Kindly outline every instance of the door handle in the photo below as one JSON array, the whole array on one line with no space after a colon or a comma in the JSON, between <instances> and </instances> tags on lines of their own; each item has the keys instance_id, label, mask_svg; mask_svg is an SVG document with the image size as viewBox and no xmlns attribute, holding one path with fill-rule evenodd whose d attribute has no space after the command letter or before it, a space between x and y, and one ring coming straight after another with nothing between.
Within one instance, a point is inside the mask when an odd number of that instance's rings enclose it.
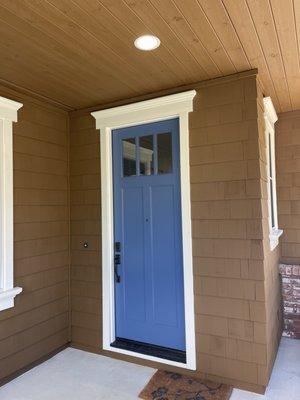
<instances>
[{"instance_id":1,"label":"door handle","mask_svg":"<svg viewBox=\"0 0 300 400\"><path fill-rule=\"evenodd\" d=\"M114 270L115 278L117 283L120 283L121 279L120 275L118 273L118 264L119 266L121 262L121 258L120 254L116 254L114 257Z\"/></svg>"}]
</instances>

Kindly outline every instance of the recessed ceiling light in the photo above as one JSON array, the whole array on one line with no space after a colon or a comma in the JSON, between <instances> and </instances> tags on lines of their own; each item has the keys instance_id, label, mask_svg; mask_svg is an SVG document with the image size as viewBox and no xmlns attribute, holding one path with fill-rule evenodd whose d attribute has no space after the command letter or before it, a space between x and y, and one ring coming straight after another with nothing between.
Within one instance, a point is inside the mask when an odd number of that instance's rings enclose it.
<instances>
[{"instance_id":1,"label":"recessed ceiling light","mask_svg":"<svg viewBox=\"0 0 300 400\"><path fill-rule=\"evenodd\" d=\"M135 47L141 50L148 51L153 50L159 47L160 45L160 40L158 37L151 35L145 35L138 37L134 42Z\"/></svg>"}]
</instances>

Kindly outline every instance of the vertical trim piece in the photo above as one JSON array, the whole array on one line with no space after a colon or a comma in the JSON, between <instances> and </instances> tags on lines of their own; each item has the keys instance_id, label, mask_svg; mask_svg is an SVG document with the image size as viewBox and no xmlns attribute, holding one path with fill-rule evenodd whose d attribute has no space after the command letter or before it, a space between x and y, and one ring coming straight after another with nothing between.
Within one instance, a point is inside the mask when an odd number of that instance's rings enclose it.
<instances>
[{"instance_id":1,"label":"vertical trim piece","mask_svg":"<svg viewBox=\"0 0 300 400\"><path fill-rule=\"evenodd\" d=\"M189 343L187 343L191 350L186 352L187 362L191 369L196 369L195 337L194 306L193 275L192 239L191 216L190 182L190 173L189 168L190 164L189 155L189 136L188 113L180 113L179 118L180 144L180 173L181 183L182 225L182 242L184 269L184 282L185 314L186 338L190 328L192 333L189 338ZM193 311L193 315L191 315L191 310Z\"/></svg>"},{"instance_id":2,"label":"vertical trim piece","mask_svg":"<svg viewBox=\"0 0 300 400\"><path fill-rule=\"evenodd\" d=\"M267 184L268 196L268 207L269 233L270 249L271 251L275 249L279 243L279 238L284 231L278 228L277 196L276 185L276 171L275 144L275 129L274 125L278 118L274 106L270 97L266 97L263 99L264 107L265 129L266 152L267 168L268 186ZM272 179L272 185L270 185L270 179ZM270 134L270 140L268 139Z\"/></svg>"},{"instance_id":3,"label":"vertical trim piece","mask_svg":"<svg viewBox=\"0 0 300 400\"><path fill-rule=\"evenodd\" d=\"M103 349L149 360L194 370L196 369L195 328L192 247L191 214L189 160L189 144L188 113L193 110L193 99L196 94L195 90L181 93L119 107L94 112L90 113L96 120L96 128L100 129L101 165L101 189L102 211L102 261L103 323ZM114 255L113 216L113 185L112 162L112 129L169 119L179 116L180 164L181 201L182 223L183 254L184 296L185 320L186 349L187 363L181 363L111 347L111 343L115 341L115 317L113 259Z\"/></svg>"},{"instance_id":4,"label":"vertical trim piece","mask_svg":"<svg viewBox=\"0 0 300 400\"><path fill-rule=\"evenodd\" d=\"M71 187L70 180L71 182L70 171L70 153L71 149L70 130L70 120L68 116L67 121L67 145L68 143L67 152L67 163L68 167L67 184L68 192L67 196L68 196L67 200L68 208L68 320L69 318L68 325L68 341L71 342L72 338L72 309L71 294L72 290L71 279L71 200L70 202L71 196Z\"/></svg>"},{"instance_id":5,"label":"vertical trim piece","mask_svg":"<svg viewBox=\"0 0 300 400\"><path fill-rule=\"evenodd\" d=\"M2 97L0 97L0 311L14 306L14 297L23 290L18 287L14 288L13 269L13 149L12 128L13 122L17 121L17 110L22 107L22 104Z\"/></svg>"},{"instance_id":6,"label":"vertical trim piece","mask_svg":"<svg viewBox=\"0 0 300 400\"><path fill-rule=\"evenodd\" d=\"M114 283L113 262L114 250L113 245L114 241L113 228L113 186L112 163L112 144L111 129L107 127L102 129L103 134L100 135L101 158L101 194L102 216L102 272L103 314L103 343L106 349L114 340L115 324L114 315L115 310L114 297Z\"/></svg>"}]
</instances>

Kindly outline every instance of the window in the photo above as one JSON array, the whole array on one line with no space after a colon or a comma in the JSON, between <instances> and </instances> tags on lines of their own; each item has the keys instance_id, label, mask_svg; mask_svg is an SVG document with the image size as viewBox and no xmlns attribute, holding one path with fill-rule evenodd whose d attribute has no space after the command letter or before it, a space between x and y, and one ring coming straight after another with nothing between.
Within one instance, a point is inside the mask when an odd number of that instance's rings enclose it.
<instances>
[{"instance_id":1,"label":"window","mask_svg":"<svg viewBox=\"0 0 300 400\"><path fill-rule=\"evenodd\" d=\"M135 176L136 174L136 149L135 138L128 138L130 139L125 139L121 142L123 142L123 176L126 177L131 176Z\"/></svg>"},{"instance_id":2,"label":"window","mask_svg":"<svg viewBox=\"0 0 300 400\"><path fill-rule=\"evenodd\" d=\"M172 171L172 137L170 132L166 133L162 133L158 135L157 136L157 150L158 156L157 154L158 164L158 173L171 173Z\"/></svg>"},{"instance_id":3,"label":"window","mask_svg":"<svg viewBox=\"0 0 300 400\"><path fill-rule=\"evenodd\" d=\"M123 142L123 176L126 177L144 175L162 174L167 173L172 173L173 166L172 165L172 137L170 132L165 133L161 133L132 138L123 139L122 144Z\"/></svg>"},{"instance_id":4,"label":"window","mask_svg":"<svg viewBox=\"0 0 300 400\"><path fill-rule=\"evenodd\" d=\"M0 96L0 311L14 306L14 299L16 295L20 293L22 289L13 285L13 159L12 136L12 124L17 121L17 110L23 105Z\"/></svg>"},{"instance_id":5,"label":"window","mask_svg":"<svg viewBox=\"0 0 300 400\"><path fill-rule=\"evenodd\" d=\"M264 111L265 121L265 130L267 157L267 169L268 191L268 201L269 223L269 227L270 247L272 251L278 244L280 235L284 232L280 229L278 229L277 204L276 185L276 178L275 155L275 129L274 125L278 118L274 107L272 101L270 97L266 97L264 100L264 105L265 113Z\"/></svg>"}]
</instances>

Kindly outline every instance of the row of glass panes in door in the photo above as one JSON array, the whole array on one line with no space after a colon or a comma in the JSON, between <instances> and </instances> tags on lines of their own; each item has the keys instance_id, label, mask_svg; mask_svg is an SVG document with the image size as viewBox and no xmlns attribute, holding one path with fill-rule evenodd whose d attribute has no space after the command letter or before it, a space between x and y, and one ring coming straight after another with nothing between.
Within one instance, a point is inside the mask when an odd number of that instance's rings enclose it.
<instances>
[{"instance_id":1,"label":"row of glass panes in door","mask_svg":"<svg viewBox=\"0 0 300 400\"><path fill-rule=\"evenodd\" d=\"M123 155L123 176L125 177L141 175L148 175L168 173L172 173L172 136L170 132L163 133L132 138L123 139L122 143Z\"/></svg>"}]
</instances>

